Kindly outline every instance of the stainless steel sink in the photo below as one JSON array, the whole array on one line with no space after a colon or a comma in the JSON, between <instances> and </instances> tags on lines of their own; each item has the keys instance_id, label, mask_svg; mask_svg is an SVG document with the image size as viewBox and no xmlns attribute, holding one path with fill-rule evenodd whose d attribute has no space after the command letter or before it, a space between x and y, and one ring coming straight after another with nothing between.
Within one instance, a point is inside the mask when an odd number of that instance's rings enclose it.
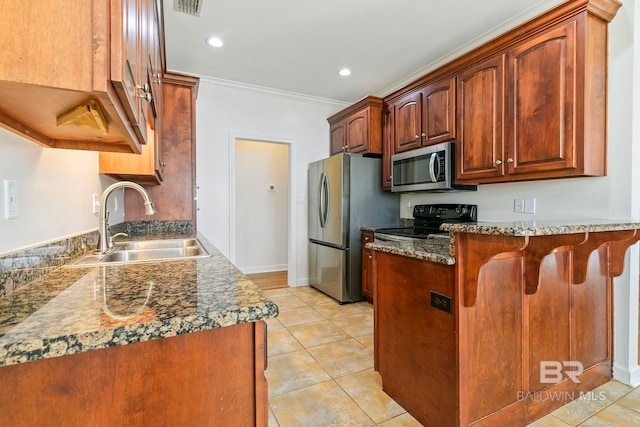
<instances>
[{"instance_id":1,"label":"stainless steel sink","mask_svg":"<svg viewBox=\"0 0 640 427\"><path fill-rule=\"evenodd\" d=\"M114 249L105 254L100 255L92 254L86 255L70 263L65 265L69 267L83 267L97 265L109 265L125 263L155 262L208 257L209 255L207 251L197 239L171 239L169 240L137 241L121 242L116 244Z\"/></svg>"}]
</instances>

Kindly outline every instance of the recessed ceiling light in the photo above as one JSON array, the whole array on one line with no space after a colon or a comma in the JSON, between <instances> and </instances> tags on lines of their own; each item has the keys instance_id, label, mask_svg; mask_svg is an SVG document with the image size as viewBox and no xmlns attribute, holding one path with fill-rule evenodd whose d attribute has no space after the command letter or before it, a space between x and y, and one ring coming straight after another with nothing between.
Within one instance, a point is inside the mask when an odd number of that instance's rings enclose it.
<instances>
[{"instance_id":1,"label":"recessed ceiling light","mask_svg":"<svg viewBox=\"0 0 640 427\"><path fill-rule=\"evenodd\" d=\"M222 47L223 45L223 43L221 39L217 37L211 36L213 37L209 37L206 39L206 43L213 47Z\"/></svg>"},{"instance_id":2,"label":"recessed ceiling light","mask_svg":"<svg viewBox=\"0 0 640 427\"><path fill-rule=\"evenodd\" d=\"M350 75L351 74L351 70L347 68L344 68L339 71L339 75L345 77Z\"/></svg>"}]
</instances>

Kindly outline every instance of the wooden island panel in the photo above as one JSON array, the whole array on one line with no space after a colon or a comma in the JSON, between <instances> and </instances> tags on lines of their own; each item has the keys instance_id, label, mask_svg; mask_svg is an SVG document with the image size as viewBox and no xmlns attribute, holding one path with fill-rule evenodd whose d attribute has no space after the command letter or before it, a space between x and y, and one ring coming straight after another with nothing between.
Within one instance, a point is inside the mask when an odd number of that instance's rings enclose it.
<instances>
[{"instance_id":1,"label":"wooden island panel","mask_svg":"<svg viewBox=\"0 0 640 427\"><path fill-rule=\"evenodd\" d=\"M564 234L557 236L553 245L542 245L553 249L537 263L539 281L535 292L527 293L526 249L517 250L526 239L521 236L497 236L460 233L456 235L456 263L463 256L470 257L454 267L373 250L376 366L382 378L384 390L424 425L469 426L525 425L612 379L612 281L609 267L611 256L608 241L615 236L622 238L627 234L612 232L608 238L594 239L604 242L582 259L577 259L572 245L561 245ZM474 304L465 304L469 284L459 271L466 265L478 266ZM541 362L564 363L561 380L541 376ZM432 291L452 298L451 314L434 308L429 299ZM478 249L462 251L468 235L497 242L499 246L484 244L487 254ZM586 266L584 283L575 284L575 263ZM506 252L491 253L496 247L509 248ZM571 371L576 371L578 382L571 380Z\"/></svg>"}]
</instances>

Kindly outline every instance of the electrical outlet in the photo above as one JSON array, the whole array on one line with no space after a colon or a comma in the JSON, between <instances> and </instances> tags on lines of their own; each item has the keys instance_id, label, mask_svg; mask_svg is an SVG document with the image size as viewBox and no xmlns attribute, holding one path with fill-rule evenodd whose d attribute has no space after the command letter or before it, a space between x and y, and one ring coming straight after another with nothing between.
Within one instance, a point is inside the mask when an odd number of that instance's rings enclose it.
<instances>
[{"instance_id":1,"label":"electrical outlet","mask_svg":"<svg viewBox=\"0 0 640 427\"><path fill-rule=\"evenodd\" d=\"M4 200L5 212L4 219L14 219L18 218L19 214L18 191L18 182L15 180L10 180L4 179Z\"/></svg>"},{"instance_id":2,"label":"electrical outlet","mask_svg":"<svg viewBox=\"0 0 640 427\"><path fill-rule=\"evenodd\" d=\"M534 198L525 198L524 201L524 213L527 214L535 214L536 212L536 199Z\"/></svg>"},{"instance_id":3,"label":"electrical outlet","mask_svg":"<svg viewBox=\"0 0 640 427\"><path fill-rule=\"evenodd\" d=\"M517 213L524 213L525 207L525 199L514 199L514 212Z\"/></svg>"}]
</instances>

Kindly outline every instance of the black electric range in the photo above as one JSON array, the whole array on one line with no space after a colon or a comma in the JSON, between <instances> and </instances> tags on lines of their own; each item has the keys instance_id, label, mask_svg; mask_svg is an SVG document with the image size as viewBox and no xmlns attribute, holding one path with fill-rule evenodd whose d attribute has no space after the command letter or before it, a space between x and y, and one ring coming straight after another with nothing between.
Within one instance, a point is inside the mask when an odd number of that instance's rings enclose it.
<instances>
[{"instance_id":1,"label":"black electric range","mask_svg":"<svg viewBox=\"0 0 640 427\"><path fill-rule=\"evenodd\" d=\"M422 238L439 237L448 238L448 231L440 230L440 224L447 223L474 222L477 221L477 206L466 204L429 204L425 205L415 205L413 210L414 222L414 227L386 228L376 229L374 233L374 237L379 240L398 240Z\"/></svg>"}]
</instances>

